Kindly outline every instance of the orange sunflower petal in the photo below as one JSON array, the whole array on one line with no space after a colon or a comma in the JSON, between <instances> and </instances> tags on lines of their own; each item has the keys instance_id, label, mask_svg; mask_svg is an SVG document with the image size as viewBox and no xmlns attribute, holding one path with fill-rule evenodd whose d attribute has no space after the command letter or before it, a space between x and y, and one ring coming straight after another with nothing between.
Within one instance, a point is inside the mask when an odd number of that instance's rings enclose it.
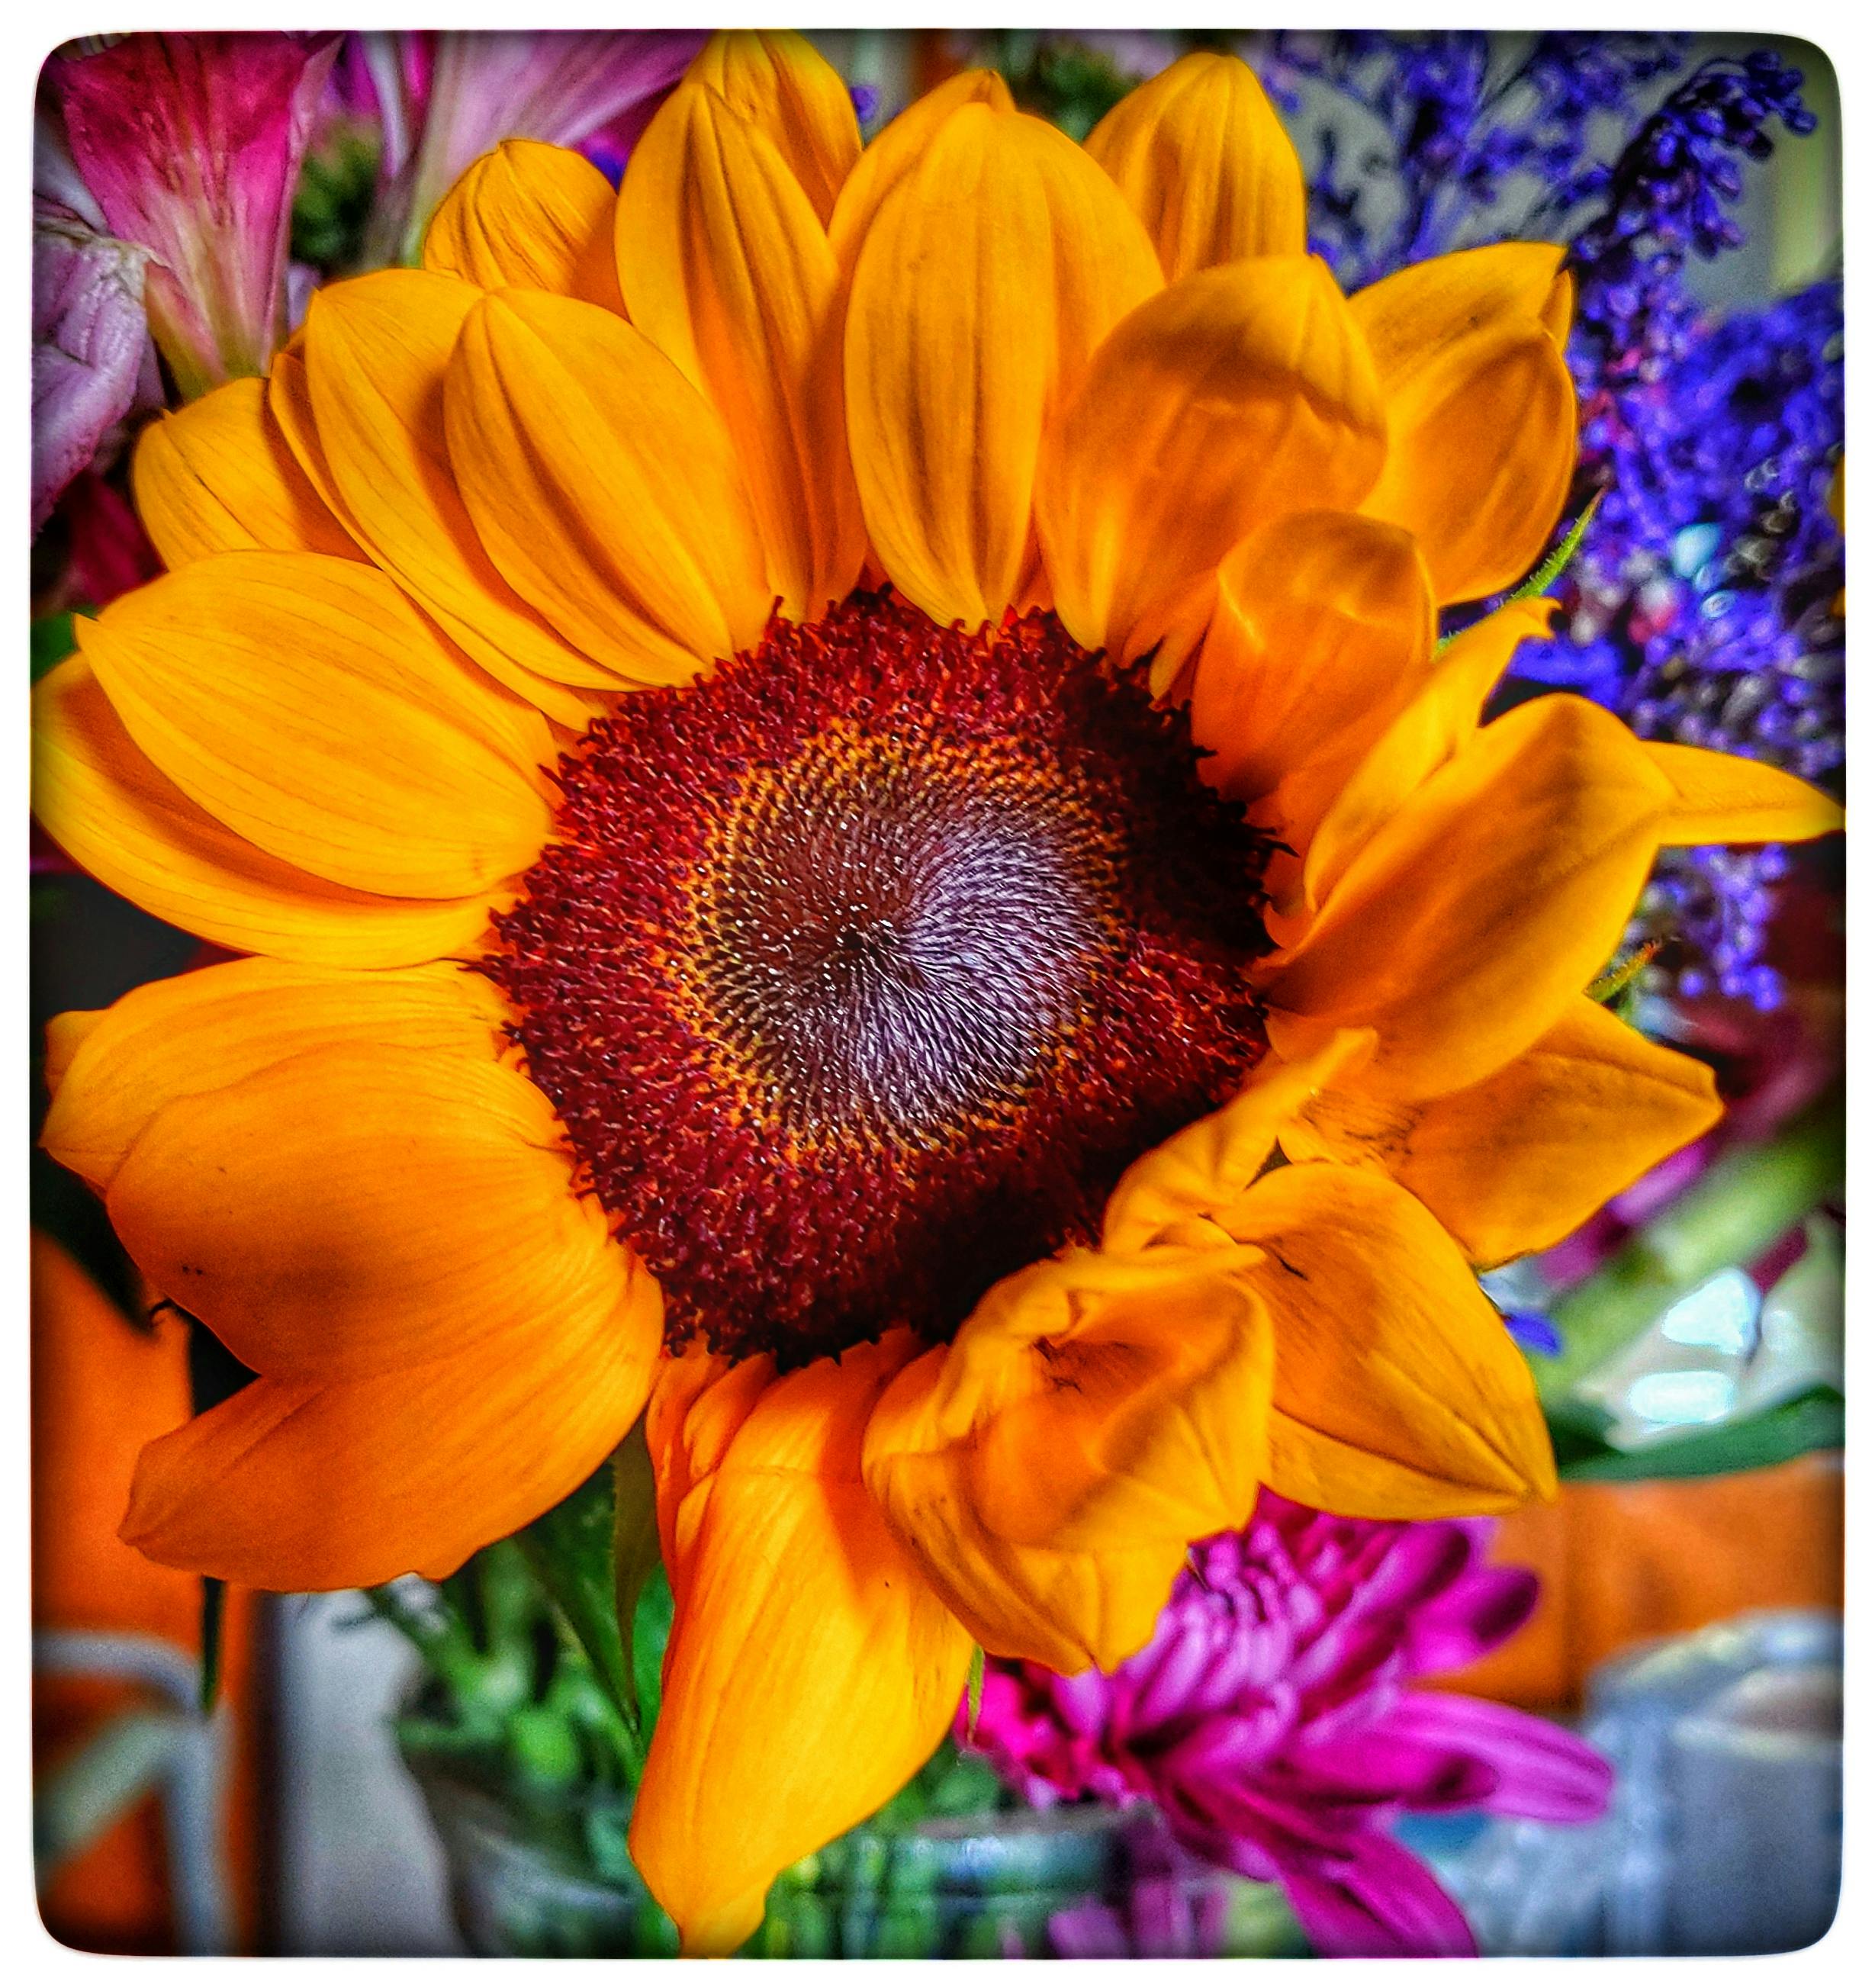
<instances>
[{"instance_id":1,"label":"orange sunflower petal","mask_svg":"<svg viewBox=\"0 0 1875 1988\"><path fill-rule=\"evenodd\" d=\"M1272 1357L1266 1322L1238 1277L1239 1253L1165 1248L1122 1256L1080 1249L1031 1267L992 1288L949 1347L933 1350L904 1371L875 1410L864 1447L866 1483L939 1594L985 1649L1073 1673L1093 1662L1110 1668L1147 1641L1191 1540L1247 1521L1263 1466L1263 1423Z\"/></svg>"},{"instance_id":2,"label":"orange sunflower petal","mask_svg":"<svg viewBox=\"0 0 1875 1988\"><path fill-rule=\"evenodd\" d=\"M972 1646L884 1523L860 1479L860 1446L869 1413L915 1344L903 1332L741 1392L700 1443L678 1485L660 1474L660 1511L678 1488L697 1516L679 1540L671 1578L678 1602L665 1659L664 1697L630 1832L633 1860L694 1953L731 1952L760 1922L767 1888L781 1870L864 1819L907 1782L940 1741L957 1709ZM690 1417L721 1402L726 1381L688 1406Z\"/></svg>"},{"instance_id":3,"label":"orange sunflower petal","mask_svg":"<svg viewBox=\"0 0 1875 1988\"><path fill-rule=\"evenodd\" d=\"M141 1131L113 1174L106 1205L120 1239L153 1285L205 1322L243 1362L269 1378L321 1382L354 1380L434 1361L475 1343L570 1317L597 1316L623 1302L635 1269L630 1253L611 1240L603 1210L573 1192L572 1161L548 1102L524 1077L482 1054L328 1040L216 1090L171 1097Z\"/></svg>"},{"instance_id":4,"label":"orange sunflower petal","mask_svg":"<svg viewBox=\"0 0 1875 1988\"><path fill-rule=\"evenodd\" d=\"M710 90L691 85L668 99L634 149L617 204L618 252L633 321L715 404L735 441L765 548L769 586L793 619L809 619L852 589L865 557L865 539L845 434L837 269L822 224L774 142Z\"/></svg>"},{"instance_id":5,"label":"orange sunflower petal","mask_svg":"<svg viewBox=\"0 0 1875 1988\"><path fill-rule=\"evenodd\" d=\"M850 438L865 519L877 559L900 590L940 623L994 620L1015 597L1032 553L1031 504L1043 428L1079 384L1090 354L1117 320L1161 285L1157 259L1143 229L1107 177L1061 132L1035 118L968 102L938 125L921 155L880 203L857 255L846 326L845 377Z\"/></svg>"},{"instance_id":6,"label":"orange sunflower petal","mask_svg":"<svg viewBox=\"0 0 1875 1988\"><path fill-rule=\"evenodd\" d=\"M684 83L705 85L775 144L823 228L829 221L839 196L861 154L860 134L851 94L841 76L802 36L791 30L721 30L714 34L687 71Z\"/></svg>"},{"instance_id":7,"label":"orange sunflower petal","mask_svg":"<svg viewBox=\"0 0 1875 1988\"><path fill-rule=\"evenodd\" d=\"M1424 1204L1477 1263L1492 1265L1556 1244L1649 1169L1711 1128L1723 1112L1710 1069L1697 1060L1651 1043L1593 1000L1581 996L1560 1022L1519 1057L1468 1088L1417 1104L1390 1105L1363 1097L1357 1081L1325 1090L1282 1132L1282 1146L1292 1159L1327 1158L1383 1169Z\"/></svg>"},{"instance_id":8,"label":"orange sunflower petal","mask_svg":"<svg viewBox=\"0 0 1875 1988\"><path fill-rule=\"evenodd\" d=\"M1243 1090L1230 1103L1186 1127L1128 1167L1110 1196L1103 1216L1103 1247L1111 1251L1136 1250L1164 1239L1167 1231L1193 1217L1208 1217L1241 1198L1273 1154L1285 1128L1323 1089L1357 1067L1373 1049L1371 1031L1339 1031L1317 1052L1293 1064L1273 1055L1265 1057Z\"/></svg>"},{"instance_id":9,"label":"orange sunflower petal","mask_svg":"<svg viewBox=\"0 0 1875 1988\"><path fill-rule=\"evenodd\" d=\"M1431 667L1437 626L1430 581L1414 540L1397 528L1352 514L1306 511L1277 519L1234 548L1218 570L1217 597L1194 678L1190 708L1194 742L1212 756L1203 777L1228 797L1248 802L1250 817L1296 850L1305 850L1322 815L1368 746L1410 698Z\"/></svg>"},{"instance_id":10,"label":"orange sunflower petal","mask_svg":"<svg viewBox=\"0 0 1875 1988\"><path fill-rule=\"evenodd\" d=\"M79 623L79 648L137 745L198 804L269 854L335 883L390 895L450 899L490 891L535 860L551 823L539 766L552 754L544 722L447 649L387 578L358 562L251 551L194 563L114 602L99 621Z\"/></svg>"},{"instance_id":11,"label":"orange sunflower petal","mask_svg":"<svg viewBox=\"0 0 1875 1988\"><path fill-rule=\"evenodd\" d=\"M1241 1275L1261 1298L1271 1318L1275 1362L1267 1480L1282 1496L1347 1516L1397 1519L1448 1516L1509 1510L1534 1496L1553 1496L1556 1483L1548 1432L1527 1364L1457 1248L1432 1215L1403 1188L1358 1168L1306 1164L1273 1171L1216 1219L1224 1232L1262 1253Z\"/></svg>"},{"instance_id":12,"label":"orange sunflower petal","mask_svg":"<svg viewBox=\"0 0 1875 1988\"><path fill-rule=\"evenodd\" d=\"M1476 599L1514 584L1534 566L1556 522L1577 460L1575 394L1556 330L1560 249L1549 245L1515 242L1460 252L1413 265L1356 294L1350 306L1373 353L1387 404L1390 444L1385 466L1364 507L1373 515L1401 525L1421 539L1441 602Z\"/></svg>"},{"instance_id":13,"label":"orange sunflower petal","mask_svg":"<svg viewBox=\"0 0 1875 1988\"><path fill-rule=\"evenodd\" d=\"M1006 83L993 70L965 70L911 102L867 145L845 182L828 224L829 239L842 272L850 278L860 245L883 200L917 164L938 129L954 112L968 104L981 103L999 113L1012 114L1015 107Z\"/></svg>"},{"instance_id":14,"label":"orange sunflower petal","mask_svg":"<svg viewBox=\"0 0 1875 1988\"><path fill-rule=\"evenodd\" d=\"M444 376L465 320L484 294L472 285L431 272L394 269L328 286L316 293L309 311L303 357L306 401L317 450L304 449L293 363L276 361L273 397L282 427L315 482L329 478L340 515L358 540L466 651L495 675L518 670L517 689L534 678L596 689L617 689L620 677L579 653L509 586L484 549L458 489L444 430Z\"/></svg>"},{"instance_id":15,"label":"orange sunflower petal","mask_svg":"<svg viewBox=\"0 0 1875 1988\"><path fill-rule=\"evenodd\" d=\"M407 1572L444 1578L478 1548L509 1535L574 1491L617 1445L642 1409L661 1321L661 1302L652 1279L635 1266L619 1292L586 1291L512 1330L419 1368L333 1385L263 1378L144 1450L121 1536L151 1559L247 1586L286 1592L373 1586Z\"/></svg>"},{"instance_id":16,"label":"orange sunflower petal","mask_svg":"<svg viewBox=\"0 0 1875 1988\"><path fill-rule=\"evenodd\" d=\"M346 973L257 958L218 965L134 989L105 1012L76 1018L86 1026L47 1080L54 1093L39 1143L100 1192L106 1191L130 1147L159 1111L177 1098L223 1088L309 1049L336 1043L383 1043L454 1057L493 1060L502 1050L510 1011L489 980L451 962L374 973Z\"/></svg>"},{"instance_id":17,"label":"orange sunflower petal","mask_svg":"<svg viewBox=\"0 0 1875 1988\"><path fill-rule=\"evenodd\" d=\"M1844 826L1843 807L1821 791L1776 767L1752 759L1684 746L1645 740L1640 748L1674 792L1661 840L1674 846L1802 841L1839 830Z\"/></svg>"},{"instance_id":18,"label":"orange sunflower petal","mask_svg":"<svg viewBox=\"0 0 1875 1988\"><path fill-rule=\"evenodd\" d=\"M758 640L772 605L758 531L728 437L715 411L644 333L615 315L576 301L514 290L485 299L468 316L448 374L445 397L451 463L484 543L508 580L610 668L644 681L684 682Z\"/></svg>"},{"instance_id":19,"label":"orange sunflower petal","mask_svg":"<svg viewBox=\"0 0 1875 1988\"><path fill-rule=\"evenodd\" d=\"M143 430L133 458L132 484L138 514L167 566L174 568L218 552L260 548L360 558L360 550L302 470L268 410L265 382L246 377L228 383L177 411L162 414Z\"/></svg>"},{"instance_id":20,"label":"orange sunflower petal","mask_svg":"<svg viewBox=\"0 0 1875 1988\"><path fill-rule=\"evenodd\" d=\"M1326 807L1300 863L1281 856L1272 864L1269 884L1279 910L1270 931L1283 944L1298 935L1285 921L1298 888L1303 909L1310 912L1326 898L1360 848L1421 785L1475 735L1484 704L1519 643L1546 634L1556 603L1535 598L1508 604L1452 638L1435 657L1429 672L1406 705L1379 732Z\"/></svg>"},{"instance_id":21,"label":"orange sunflower petal","mask_svg":"<svg viewBox=\"0 0 1875 1988\"><path fill-rule=\"evenodd\" d=\"M74 656L52 671L33 690L33 808L48 833L84 869L141 908L181 928L230 948L341 968L394 968L479 952L489 938L489 915L500 903L481 894L451 901L389 898L333 884L268 855L204 811L155 766L133 742L82 654Z\"/></svg>"},{"instance_id":22,"label":"orange sunflower petal","mask_svg":"<svg viewBox=\"0 0 1875 1988\"><path fill-rule=\"evenodd\" d=\"M422 252L423 269L464 280L488 292L517 286L577 297L617 311L623 309L613 241L615 196L603 172L580 154L568 148L524 140L508 140L471 164L437 210L427 232Z\"/></svg>"},{"instance_id":23,"label":"orange sunflower petal","mask_svg":"<svg viewBox=\"0 0 1875 1988\"><path fill-rule=\"evenodd\" d=\"M1300 255L1306 251L1306 186L1296 150L1253 71L1239 57L1196 51L1129 92L1096 125L1086 141L1087 152L1111 175L1154 242L1168 282L1200 269L1254 255Z\"/></svg>"},{"instance_id":24,"label":"orange sunflower petal","mask_svg":"<svg viewBox=\"0 0 1875 1988\"><path fill-rule=\"evenodd\" d=\"M1384 412L1365 346L1332 276L1319 259L1271 256L1188 275L1133 311L1106 339L1044 449L1036 494L1036 521L1059 613L1077 642L1128 658L1138 651L1135 629L1259 526L1297 509L1354 509L1368 490L1384 454Z\"/></svg>"},{"instance_id":25,"label":"orange sunflower petal","mask_svg":"<svg viewBox=\"0 0 1875 1988\"><path fill-rule=\"evenodd\" d=\"M1359 851L1298 946L1274 972L1267 989L1269 1040L1282 1056L1299 1058L1340 1027L1373 1027L1379 1045L1362 1082L1377 1096L1424 1097L1463 1087L1509 1061L1554 1025L1611 954L1654 860L1667 788L1617 718L1581 698L1554 695L1524 704L1480 732L1468 748L1424 783Z\"/></svg>"}]
</instances>

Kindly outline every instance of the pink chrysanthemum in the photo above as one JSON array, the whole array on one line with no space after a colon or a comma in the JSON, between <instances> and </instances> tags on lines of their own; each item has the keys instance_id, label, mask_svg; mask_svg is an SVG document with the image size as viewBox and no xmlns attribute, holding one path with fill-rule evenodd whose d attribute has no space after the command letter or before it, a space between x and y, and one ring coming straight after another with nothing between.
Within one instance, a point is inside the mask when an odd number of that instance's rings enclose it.
<instances>
[{"instance_id":1,"label":"pink chrysanthemum","mask_svg":"<svg viewBox=\"0 0 1875 1988\"><path fill-rule=\"evenodd\" d=\"M1150 1798L1182 1844L1209 1861L1284 1887L1305 1930L1320 1951L1333 1956L1468 1954L1476 1949L1465 1917L1427 1870L1389 1832L1402 1813L1475 1807L1553 1822L1587 1821L1606 1806L1610 1770L1586 1743L1544 1719L1456 1693L1412 1689L1419 1676L1451 1670L1509 1638L1535 1607L1539 1584L1528 1570L1482 1564L1492 1522L1378 1523L1319 1514L1265 1491L1246 1530L1218 1535L1194 1547L1150 1645L1116 1671L1061 1677L1032 1665L992 1663L985 1678L974 1736L1012 1786L1037 1806L1089 1796L1116 1803Z\"/></svg>"}]
</instances>

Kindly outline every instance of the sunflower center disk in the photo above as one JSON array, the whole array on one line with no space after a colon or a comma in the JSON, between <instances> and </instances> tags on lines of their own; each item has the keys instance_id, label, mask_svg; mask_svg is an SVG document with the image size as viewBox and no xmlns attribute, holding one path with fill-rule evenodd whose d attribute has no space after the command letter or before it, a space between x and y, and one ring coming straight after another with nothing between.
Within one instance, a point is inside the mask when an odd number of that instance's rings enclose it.
<instances>
[{"instance_id":1,"label":"sunflower center disk","mask_svg":"<svg viewBox=\"0 0 1875 1988\"><path fill-rule=\"evenodd\" d=\"M1265 844L1201 783L1185 724L1072 644L1051 615L1033 614L988 638L941 628L893 596L856 595L817 624L775 624L762 646L696 687L632 696L562 762L559 825L483 967L516 1003L529 1071L562 1115L591 1190L663 1283L672 1344L700 1332L720 1350L806 1359L907 1324L934 1337L951 1331L996 1278L1096 1230L1103 1199L1131 1159L1235 1090L1262 1051L1262 1020L1245 975L1265 942L1256 910Z\"/></svg>"}]
</instances>

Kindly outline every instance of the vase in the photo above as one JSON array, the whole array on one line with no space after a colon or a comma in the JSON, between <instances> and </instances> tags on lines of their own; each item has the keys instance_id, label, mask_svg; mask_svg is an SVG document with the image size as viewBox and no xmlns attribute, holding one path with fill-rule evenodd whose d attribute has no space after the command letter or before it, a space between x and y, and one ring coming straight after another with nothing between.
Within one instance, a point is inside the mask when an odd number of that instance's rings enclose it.
<instances>
[{"instance_id":1,"label":"vase","mask_svg":"<svg viewBox=\"0 0 1875 1988\"><path fill-rule=\"evenodd\" d=\"M1150 1810L1078 1805L925 1818L900 1829L863 1825L784 1871L771 1889L765 1919L741 1951L751 1958L1208 1957L1306 1952L1279 1890L1210 1868L1179 1851ZM581 1784L550 1790L522 1788L461 1758L407 1746L404 1752L442 1844L454 1915L469 1952L486 1957L671 1957L678 1950L676 1932L640 1880L625 1850L630 1803L622 1792Z\"/></svg>"}]
</instances>

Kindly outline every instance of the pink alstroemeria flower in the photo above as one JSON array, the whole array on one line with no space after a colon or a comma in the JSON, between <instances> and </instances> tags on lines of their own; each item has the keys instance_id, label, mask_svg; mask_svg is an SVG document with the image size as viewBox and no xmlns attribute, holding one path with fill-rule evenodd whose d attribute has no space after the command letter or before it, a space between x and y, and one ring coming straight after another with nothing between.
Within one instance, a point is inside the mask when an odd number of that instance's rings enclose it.
<instances>
[{"instance_id":1,"label":"pink alstroemeria flower","mask_svg":"<svg viewBox=\"0 0 1875 1988\"><path fill-rule=\"evenodd\" d=\"M1475 1807L1553 1822L1586 1821L1606 1806L1610 1772L1586 1744L1546 1719L1451 1692L1413 1689L1415 1678L1455 1668L1511 1636L1535 1607L1539 1584L1528 1570L1485 1565L1491 1521L1370 1522L1318 1513L1265 1492L1248 1527L1196 1545L1147 1647L1113 1672L1060 1677L1030 1664L989 1665L973 1738L1011 1786L1036 1806L1088 1796L1120 1804L1145 1797L1157 1806L1176 1841L1208 1861L1284 1887L1303 1929L1321 1952L1336 1956L1471 1954L1476 1947L1463 1915L1425 1868L1388 1832L1401 1814Z\"/></svg>"},{"instance_id":2,"label":"pink alstroemeria flower","mask_svg":"<svg viewBox=\"0 0 1875 1988\"><path fill-rule=\"evenodd\" d=\"M570 147L601 144L608 164L615 153L620 164L637 136L708 39L707 30L378 32L357 34L340 78L356 98L359 67L367 75L383 132L384 191L373 219L374 260L411 260L431 212L468 164L507 138L526 138Z\"/></svg>"},{"instance_id":3,"label":"pink alstroemeria flower","mask_svg":"<svg viewBox=\"0 0 1875 1988\"><path fill-rule=\"evenodd\" d=\"M292 201L316 107L338 39L267 33L131 34L92 54L54 56L46 73L76 167L113 235L149 252L144 290L150 330L181 397L189 400L233 377L265 374L284 330L284 281Z\"/></svg>"}]
</instances>

